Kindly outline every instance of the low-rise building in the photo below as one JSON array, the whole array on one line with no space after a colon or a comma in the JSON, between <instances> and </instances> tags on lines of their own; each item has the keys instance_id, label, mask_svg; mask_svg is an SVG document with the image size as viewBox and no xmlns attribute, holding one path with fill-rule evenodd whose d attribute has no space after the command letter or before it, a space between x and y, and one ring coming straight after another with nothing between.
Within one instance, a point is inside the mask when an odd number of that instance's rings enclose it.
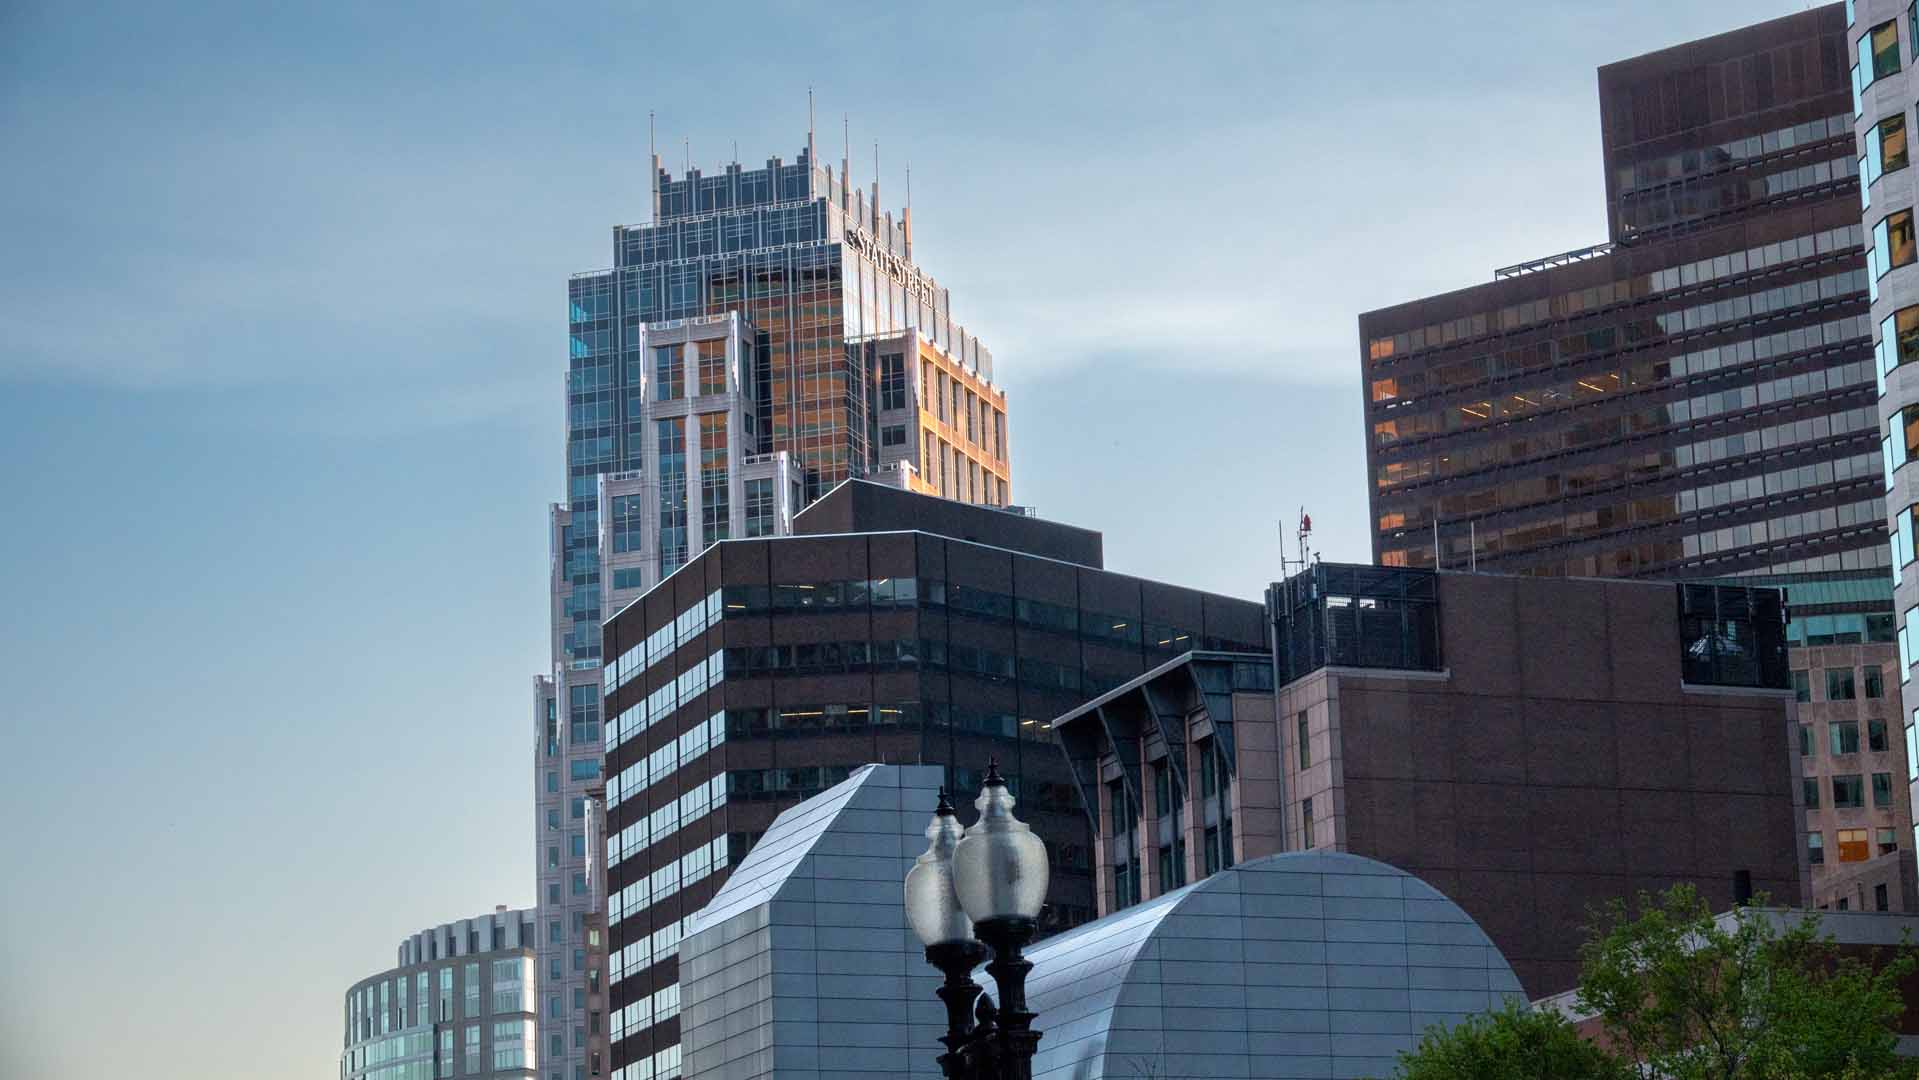
<instances>
[{"instance_id":1,"label":"low-rise building","mask_svg":"<svg viewBox=\"0 0 1919 1080\"><path fill-rule=\"evenodd\" d=\"M1788 752L1795 719L1778 589L1445 573L1403 568L1317 564L1269 590L1275 690L1260 685L1260 656L1202 651L1177 658L1057 718L1053 725L1095 827L1099 909L1103 915L1157 896L1219 868L1281 851L1342 850L1398 866L1445 892L1485 928L1534 997L1570 987L1577 973L1576 950L1590 905L1690 880L1716 905L1730 905L1736 874L1776 899L1799 903L1809 885L1798 756Z\"/></svg>"}]
</instances>

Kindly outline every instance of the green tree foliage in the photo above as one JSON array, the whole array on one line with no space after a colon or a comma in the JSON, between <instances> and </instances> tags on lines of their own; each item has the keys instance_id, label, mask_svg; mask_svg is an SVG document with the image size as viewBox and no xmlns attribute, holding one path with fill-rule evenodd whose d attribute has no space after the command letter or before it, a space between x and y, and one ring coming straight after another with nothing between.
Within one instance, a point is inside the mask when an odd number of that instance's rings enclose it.
<instances>
[{"instance_id":1,"label":"green tree foliage","mask_svg":"<svg viewBox=\"0 0 1919 1080\"><path fill-rule=\"evenodd\" d=\"M1899 985L1919 964L1910 943L1875 965L1840 955L1813 915L1781 918L1757 906L1737 909L1722 925L1690 886L1679 885L1657 896L1640 895L1636 914L1619 900L1604 908L1581 951L1582 973L1577 999L1581 1011L1599 1019L1608 1036L1606 1049L1584 1041L1564 1018L1514 1005L1448 1030L1429 1029L1416 1050L1401 1057L1399 1080L1617 1079L1649 1075L1676 1080L1912 1080L1919 1075L1915 1063L1896 1057L1896 1023L1905 1009Z\"/></svg>"},{"instance_id":2,"label":"green tree foliage","mask_svg":"<svg viewBox=\"0 0 1919 1080\"><path fill-rule=\"evenodd\" d=\"M1580 1008L1599 1016L1623 1056L1673 1080L1756 1080L1785 1075L1815 1078L1839 1077L1850 1067L1874 1076L1900 1069L1894 1025L1905 1009L1898 982L1915 967L1911 948L1901 950L1875 970L1862 960L1840 957L1828 938L1820 934L1817 916L1778 921L1759 907L1740 907L1723 926L1692 887L1681 884L1656 897L1641 894L1637 918L1618 900L1604 909L1603 922L1581 949Z\"/></svg>"},{"instance_id":3,"label":"green tree foliage","mask_svg":"<svg viewBox=\"0 0 1919 1080\"><path fill-rule=\"evenodd\" d=\"M1405 1080L1627 1080L1631 1075L1624 1064L1583 1037L1557 1012L1531 1010L1516 1002L1497 1012L1478 1017L1450 1029L1428 1028L1415 1052L1403 1056L1397 1076Z\"/></svg>"}]
</instances>

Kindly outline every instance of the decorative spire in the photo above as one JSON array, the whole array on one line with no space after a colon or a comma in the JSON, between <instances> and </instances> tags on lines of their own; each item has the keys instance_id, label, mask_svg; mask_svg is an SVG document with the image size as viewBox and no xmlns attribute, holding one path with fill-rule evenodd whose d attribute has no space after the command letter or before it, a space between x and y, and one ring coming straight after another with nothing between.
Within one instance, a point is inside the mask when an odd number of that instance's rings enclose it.
<instances>
[{"instance_id":1,"label":"decorative spire","mask_svg":"<svg viewBox=\"0 0 1919 1080\"><path fill-rule=\"evenodd\" d=\"M938 789L938 801L935 811L936 816L949 817L954 817L956 813L955 809L951 803L947 789L943 786Z\"/></svg>"}]
</instances>

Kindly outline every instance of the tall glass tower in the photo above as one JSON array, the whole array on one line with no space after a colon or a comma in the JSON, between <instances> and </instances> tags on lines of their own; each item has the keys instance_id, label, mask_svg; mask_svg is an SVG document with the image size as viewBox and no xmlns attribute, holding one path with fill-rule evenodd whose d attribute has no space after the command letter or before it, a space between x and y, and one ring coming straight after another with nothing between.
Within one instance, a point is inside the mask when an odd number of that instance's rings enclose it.
<instances>
[{"instance_id":1,"label":"tall glass tower","mask_svg":"<svg viewBox=\"0 0 1919 1080\"><path fill-rule=\"evenodd\" d=\"M976 503L1007 505L1005 394L993 385L992 355L951 317L949 293L914 263L909 209L898 222L880 208L878 183L861 192L817 161L811 132L797 160L672 176L652 157L651 223L614 228L613 268L575 275L568 283L566 501L551 507L551 672L536 679L534 698L541 1080L580 1080L623 1073L604 1051L610 991L604 979L601 882L590 855L603 780L602 622L718 539L789 533L792 515L834 483L861 476Z\"/></svg>"}]
</instances>

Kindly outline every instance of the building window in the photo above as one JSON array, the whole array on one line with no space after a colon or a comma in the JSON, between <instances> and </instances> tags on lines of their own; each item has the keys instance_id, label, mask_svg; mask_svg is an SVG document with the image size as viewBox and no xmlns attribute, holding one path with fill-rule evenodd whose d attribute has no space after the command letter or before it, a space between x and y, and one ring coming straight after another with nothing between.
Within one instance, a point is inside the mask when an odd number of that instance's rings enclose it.
<instances>
[{"instance_id":1,"label":"building window","mask_svg":"<svg viewBox=\"0 0 1919 1080\"><path fill-rule=\"evenodd\" d=\"M1210 799L1218 793L1218 765L1215 754L1215 744L1210 738L1196 744L1195 748L1199 758L1201 793L1202 799Z\"/></svg>"},{"instance_id":2,"label":"building window","mask_svg":"<svg viewBox=\"0 0 1919 1080\"><path fill-rule=\"evenodd\" d=\"M1873 805L1877 808L1890 808L1893 803L1893 795L1892 774L1882 773L1872 773L1871 778Z\"/></svg>"},{"instance_id":3,"label":"building window","mask_svg":"<svg viewBox=\"0 0 1919 1080\"><path fill-rule=\"evenodd\" d=\"M1174 812L1171 787L1171 771L1168 760L1152 765L1154 790L1154 807L1156 818L1169 818Z\"/></svg>"},{"instance_id":4,"label":"building window","mask_svg":"<svg viewBox=\"0 0 1919 1080\"><path fill-rule=\"evenodd\" d=\"M468 1075L478 1075L481 1071L480 1026L476 1024L465 1027L464 1048L464 1072Z\"/></svg>"},{"instance_id":5,"label":"building window","mask_svg":"<svg viewBox=\"0 0 1919 1080\"><path fill-rule=\"evenodd\" d=\"M678 345L656 347L654 351L655 363L654 401L678 400L684 396L684 375L683 348Z\"/></svg>"},{"instance_id":6,"label":"building window","mask_svg":"<svg viewBox=\"0 0 1919 1080\"><path fill-rule=\"evenodd\" d=\"M1219 850L1220 832L1218 826L1206 828L1204 832L1204 873L1209 876L1218 872L1222 867Z\"/></svg>"},{"instance_id":7,"label":"building window","mask_svg":"<svg viewBox=\"0 0 1919 1080\"><path fill-rule=\"evenodd\" d=\"M1869 699L1879 699L1884 697L1884 682L1882 669L1876 665L1865 668L1863 672L1864 696Z\"/></svg>"},{"instance_id":8,"label":"building window","mask_svg":"<svg viewBox=\"0 0 1919 1080\"><path fill-rule=\"evenodd\" d=\"M1895 212L1882 219L1874 228L1873 239L1874 277L1881 277L1892 269L1902 267L1913 262L1919 251L1915 246L1913 212L1909 209Z\"/></svg>"},{"instance_id":9,"label":"building window","mask_svg":"<svg viewBox=\"0 0 1919 1080\"><path fill-rule=\"evenodd\" d=\"M1814 743L1811 724L1799 724L1799 752L1802 757L1811 757L1814 752Z\"/></svg>"},{"instance_id":10,"label":"building window","mask_svg":"<svg viewBox=\"0 0 1919 1080\"><path fill-rule=\"evenodd\" d=\"M1886 752L1889 748L1886 720L1876 718L1867 720L1868 742L1868 749L1873 752Z\"/></svg>"},{"instance_id":11,"label":"building window","mask_svg":"<svg viewBox=\"0 0 1919 1080\"><path fill-rule=\"evenodd\" d=\"M1846 754L1856 754L1859 750L1859 734L1857 721L1839 721L1830 723L1828 727L1830 752L1835 755Z\"/></svg>"},{"instance_id":12,"label":"building window","mask_svg":"<svg viewBox=\"0 0 1919 1080\"><path fill-rule=\"evenodd\" d=\"M437 1071L436 1075L443 1080L453 1076L455 1063L453 1039L454 1031L449 1027L440 1032Z\"/></svg>"},{"instance_id":13,"label":"building window","mask_svg":"<svg viewBox=\"0 0 1919 1080\"><path fill-rule=\"evenodd\" d=\"M1896 21L1888 21L1871 28L1859 39L1858 52L1861 90L1877 80L1898 72L1900 68L1900 62Z\"/></svg>"},{"instance_id":14,"label":"building window","mask_svg":"<svg viewBox=\"0 0 1919 1080\"><path fill-rule=\"evenodd\" d=\"M1825 673L1826 689L1826 701L1854 700L1856 696L1855 690L1854 671L1850 668L1842 669L1827 669Z\"/></svg>"},{"instance_id":15,"label":"building window","mask_svg":"<svg viewBox=\"0 0 1919 1080\"><path fill-rule=\"evenodd\" d=\"M727 392L726 343L724 339L700 341L696 343L699 390L700 395L723 394Z\"/></svg>"},{"instance_id":16,"label":"building window","mask_svg":"<svg viewBox=\"0 0 1919 1080\"><path fill-rule=\"evenodd\" d=\"M700 479L702 499L702 544L705 546L730 537L730 523L727 413L710 413L699 416L700 458Z\"/></svg>"},{"instance_id":17,"label":"building window","mask_svg":"<svg viewBox=\"0 0 1919 1080\"><path fill-rule=\"evenodd\" d=\"M469 1019L479 1017L481 1004L480 968L478 963L466 963L463 968L463 1017Z\"/></svg>"},{"instance_id":18,"label":"building window","mask_svg":"<svg viewBox=\"0 0 1919 1080\"><path fill-rule=\"evenodd\" d=\"M1824 863L1824 849L1822 832L1815 831L1807 833L1807 842L1809 861L1812 865L1820 865Z\"/></svg>"},{"instance_id":19,"label":"building window","mask_svg":"<svg viewBox=\"0 0 1919 1080\"><path fill-rule=\"evenodd\" d=\"M1888 886L1884 883L1874 885L1875 910L1885 912L1889 910Z\"/></svg>"},{"instance_id":20,"label":"building window","mask_svg":"<svg viewBox=\"0 0 1919 1080\"><path fill-rule=\"evenodd\" d=\"M1860 774L1835 775L1830 778L1832 791L1832 806L1837 809L1858 809L1864 807L1864 781Z\"/></svg>"},{"instance_id":21,"label":"building window","mask_svg":"<svg viewBox=\"0 0 1919 1080\"><path fill-rule=\"evenodd\" d=\"M749 479L744 482L745 508L745 535L749 537L772 536L775 532L775 513L773 483L772 478Z\"/></svg>"},{"instance_id":22,"label":"building window","mask_svg":"<svg viewBox=\"0 0 1919 1080\"><path fill-rule=\"evenodd\" d=\"M1802 703L1810 702L1811 698L1810 689L1810 680L1808 672L1803 670L1796 670L1791 673L1793 686L1795 694L1795 700Z\"/></svg>"},{"instance_id":23,"label":"building window","mask_svg":"<svg viewBox=\"0 0 1919 1080\"><path fill-rule=\"evenodd\" d=\"M1802 791L1805 808L1809 810L1818 809L1820 805L1820 786L1818 778L1802 778Z\"/></svg>"},{"instance_id":24,"label":"building window","mask_svg":"<svg viewBox=\"0 0 1919 1080\"><path fill-rule=\"evenodd\" d=\"M1889 827L1881 827L1876 830L1876 841L1878 852L1882 854L1889 854L1897 850L1896 829Z\"/></svg>"},{"instance_id":25,"label":"building window","mask_svg":"<svg viewBox=\"0 0 1919 1080\"><path fill-rule=\"evenodd\" d=\"M907 445L907 431L905 425L888 425L881 428L880 437L880 444L882 448L888 448Z\"/></svg>"},{"instance_id":26,"label":"building window","mask_svg":"<svg viewBox=\"0 0 1919 1080\"><path fill-rule=\"evenodd\" d=\"M1313 799L1309 797L1302 801L1302 850L1312 848L1316 841L1313 812Z\"/></svg>"},{"instance_id":27,"label":"building window","mask_svg":"<svg viewBox=\"0 0 1919 1080\"><path fill-rule=\"evenodd\" d=\"M596 779L600 776L601 764L598 759L580 759L569 762L569 772L572 780L581 781Z\"/></svg>"},{"instance_id":28,"label":"building window","mask_svg":"<svg viewBox=\"0 0 1919 1080\"><path fill-rule=\"evenodd\" d=\"M904 357L899 354L887 354L880 357L879 387L880 391L880 407L884 410L904 409L907 405L907 390Z\"/></svg>"},{"instance_id":29,"label":"building window","mask_svg":"<svg viewBox=\"0 0 1919 1080\"><path fill-rule=\"evenodd\" d=\"M1308 713L1303 710L1297 714L1296 725L1299 769L1302 771L1310 767L1312 762L1310 747Z\"/></svg>"},{"instance_id":30,"label":"building window","mask_svg":"<svg viewBox=\"0 0 1919 1080\"><path fill-rule=\"evenodd\" d=\"M1842 863L1864 861L1871 856L1867 830L1863 829L1840 829L1837 836L1838 861Z\"/></svg>"},{"instance_id":31,"label":"building window","mask_svg":"<svg viewBox=\"0 0 1919 1080\"><path fill-rule=\"evenodd\" d=\"M1903 111L1884 119L1868 131L1864 172L1861 179L1862 186L1876 182L1882 174L1897 171L1906 167L1908 163L1905 126L1905 117Z\"/></svg>"}]
</instances>

